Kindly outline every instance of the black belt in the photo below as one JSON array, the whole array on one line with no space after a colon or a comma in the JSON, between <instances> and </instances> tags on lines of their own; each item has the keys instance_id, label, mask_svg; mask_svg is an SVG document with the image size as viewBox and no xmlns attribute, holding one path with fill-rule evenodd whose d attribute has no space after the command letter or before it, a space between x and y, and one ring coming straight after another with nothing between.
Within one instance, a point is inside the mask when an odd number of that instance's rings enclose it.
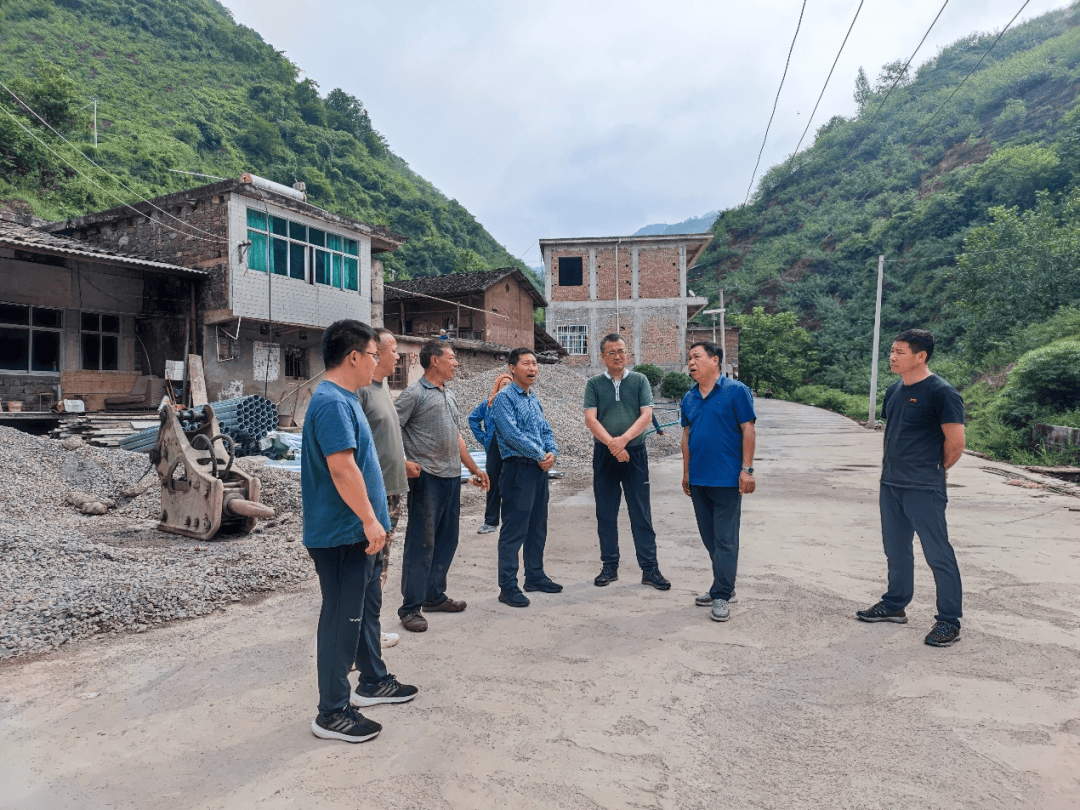
<instances>
[{"instance_id":1,"label":"black belt","mask_svg":"<svg viewBox=\"0 0 1080 810\"><path fill-rule=\"evenodd\" d=\"M534 459L520 456L513 456L502 459L502 463L533 464L539 464L539 462Z\"/></svg>"}]
</instances>

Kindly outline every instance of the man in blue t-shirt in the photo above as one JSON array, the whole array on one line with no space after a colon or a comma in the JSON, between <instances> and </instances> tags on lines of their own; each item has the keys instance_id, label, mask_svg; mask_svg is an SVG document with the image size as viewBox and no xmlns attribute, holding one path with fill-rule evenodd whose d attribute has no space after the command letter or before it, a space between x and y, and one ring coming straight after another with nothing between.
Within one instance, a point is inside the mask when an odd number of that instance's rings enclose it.
<instances>
[{"instance_id":1,"label":"man in blue t-shirt","mask_svg":"<svg viewBox=\"0 0 1080 810\"><path fill-rule=\"evenodd\" d=\"M902 378L887 389L882 408L882 418L886 420L883 463L879 497L883 542L888 564L888 589L879 602L867 610L856 611L857 618L869 622L907 623L905 609L913 597L914 581L913 538L918 533L926 561L934 573L937 591L937 620L924 642L933 646L949 646L960 639L960 619L962 615L962 584L954 551L949 541L945 516L947 470L961 458L965 443L965 414L962 398L952 386L929 371L927 364L934 351L934 336L927 330L911 329L899 333L892 344L889 368Z\"/></svg>"},{"instance_id":2,"label":"man in blue t-shirt","mask_svg":"<svg viewBox=\"0 0 1080 810\"><path fill-rule=\"evenodd\" d=\"M372 327L354 320L340 320L327 328L323 340L324 379L311 398L304 420L301 471L303 514L303 542L313 560L320 583L322 602L317 639L317 665L319 689L319 713L310 726L317 737L359 743L378 735L382 725L368 719L352 707L412 701L418 688L401 684L387 671L381 656L380 629L382 551L390 525L384 483L374 440L355 390L370 384L378 358L378 338ZM351 694L348 675L354 663L359 672L359 683Z\"/></svg>"},{"instance_id":3,"label":"man in blue t-shirt","mask_svg":"<svg viewBox=\"0 0 1080 810\"><path fill-rule=\"evenodd\" d=\"M682 489L692 499L700 535L712 561L713 581L708 592L696 597L695 604L711 607L710 618L720 622L730 619L730 604L736 601L735 593L741 514L741 496L755 491L753 462L756 440L755 425L756 419L751 392L746 385L721 375L723 350L712 341L698 341L691 346L688 361L688 371L697 384L684 396L681 406L683 473Z\"/></svg>"}]
</instances>

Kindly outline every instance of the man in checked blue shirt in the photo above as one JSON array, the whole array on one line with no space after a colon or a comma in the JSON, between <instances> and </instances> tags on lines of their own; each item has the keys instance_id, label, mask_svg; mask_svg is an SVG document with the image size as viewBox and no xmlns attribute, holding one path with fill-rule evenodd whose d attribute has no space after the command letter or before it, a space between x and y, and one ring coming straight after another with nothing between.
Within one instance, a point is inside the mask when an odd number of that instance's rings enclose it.
<instances>
[{"instance_id":1,"label":"man in checked blue shirt","mask_svg":"<svg viewBox=\"0 0 1080 810\"><path fill-rule=\"evenodd\" d=\"M723 353L721 348L709 340L692 344L688 360L688 371L697 384L684 396L681 405L683 472L682 490L692 499L700 535L712 562L713 580L709 591L695 598L696 605L711 607L710 617L717 622L730 619L729 604L735 601L735 584L738 558L742 495L754 492L753 462L756 440L755 426L756 416L749 387L721 375Z\"/></svg>"},{"instance_id":2,"label":"man in checked blue shirt","mask_svg":"<svg viewBox=\"0 0 1080 810\"><path fill-rule=\"evenodd\" d=\"M531 602L518 587L518 553L524 551L524 590L557 593L563 588L549 578L543 569L543 554L546 543L549 493L548 472L555 463L558 449L538 398L529 390L537 379L538 367L535 353L529 348L517 348L510 353L508 362L513 381L496 396L490 409L503 462L499 484L502 495L503 521L498 544L500 602L515 607L527 607Z\"/></svg>"}]
</instances>

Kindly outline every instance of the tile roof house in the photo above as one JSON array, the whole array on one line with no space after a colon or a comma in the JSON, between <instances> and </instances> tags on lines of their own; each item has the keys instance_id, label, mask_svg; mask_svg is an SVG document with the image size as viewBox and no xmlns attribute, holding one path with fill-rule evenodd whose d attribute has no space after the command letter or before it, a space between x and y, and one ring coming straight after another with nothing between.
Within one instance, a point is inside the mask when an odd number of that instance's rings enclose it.
<instances>
[{"instance_id":1,"label":"tile roof house","mask_svg":"<svg viewBox=\"0 0 1080 810\"><path fill-rule=\"evenodd\" d=\"M191 341L191 353L202 354L207 392L211 400L256 392L280 403L279 410L300 419L322 368L321 341L324 328L342 317L378 323L378 310L373 305L373 287L381 286L383 268L376 255L394 251L407 240L384 227L368 224L308 204L305 192L246 174L230 179L52 224L47 228L101 250L132 250L154 261L205 271L194 308L199 322ZM167 359L182 359L182 352L170 354ZM166 357L152 357L155 366Z\"/></svg>"},{"instance_id":2,"label":"tile roof house","mask_svg":"<svg viewBox=\"0 0 1080 810\"><path fill-rule=\"evenodd\" d=\"M210 277L209 270L153 259L107 245L99 246L40 230L41 221L0 212L0 398L32 410L47 408L61 398L83 398L91 409L103 407L105 398L122 396L137 388L140 376L157 376L156 389L143 384L147 401L164 390L164 357L182 357L185 337L192 330L191 309L199 285Z\"/></svg>"},{"instance_id":3,"label":"tile roof house","mask_svg":"<svg viewBox=\"0 0 1080 810\"><path fill-rule=\"evenodd\" d=\"M526 275L519 268L505 268L496 270L453 274L384 283L383 293L383 318L385 326L397 335L436 336L444 329L450 337L479 341L506 347L534 347L534 309L546 306L547 302Z\"/></svg>"}]
</instances>

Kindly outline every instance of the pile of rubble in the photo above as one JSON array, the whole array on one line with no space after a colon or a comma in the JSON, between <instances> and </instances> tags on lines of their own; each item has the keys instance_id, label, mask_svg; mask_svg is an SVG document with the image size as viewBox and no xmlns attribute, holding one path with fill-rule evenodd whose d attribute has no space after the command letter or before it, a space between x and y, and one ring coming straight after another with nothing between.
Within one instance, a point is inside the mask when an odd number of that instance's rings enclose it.
<instances>
[{"instance_id":1,"label":"pile of rubble","mask_svg":"<svg viewBox=\"0 0 1080 810\"><path fill-rule=\"evenodd\" d=\"M46 651L77 638L103 633L138 632L167 621L207 614L255 593L270 591L311 577L311 563L300 541L301 515L299 476L287 471L261 467L263 458L237 460L240 466L257 469L263 484L262 501L277 510L277 519L260 522L252 535L221 535L209 544L157 531L159 483L144 454L59 442L0 426L0 510L4 515L4 530L0 535L0 659ZM85 496L102 505L111 503L105 514L85 514L79 505Z\"/></svg>"},{"instance_id":2,"label":"pile of rubble","mask_svg":"<svg viewBox=\"0 0 1080 810\"><path fill-rule=\"evenodd\" d=\"M554 470L563 472L567 480L574 488L591 483L591 463L594 440L584 423L583 404L586 377L562 365L545 365L540 368L536 384L532 388L539 398L560 450L558 461ZM479 403L489 398L496 378L507 369L501 365L490 370L452 381L449 386L454 393L459 407L461 429L471 450L479 447L468 426L467 417ZM664 427L664 435L649 434L646 439L651 458L659 458L680 451L681 427ZM674 410L657 410L656 415L661 424L675 420Z\"/></svg>"}]
</instances>

